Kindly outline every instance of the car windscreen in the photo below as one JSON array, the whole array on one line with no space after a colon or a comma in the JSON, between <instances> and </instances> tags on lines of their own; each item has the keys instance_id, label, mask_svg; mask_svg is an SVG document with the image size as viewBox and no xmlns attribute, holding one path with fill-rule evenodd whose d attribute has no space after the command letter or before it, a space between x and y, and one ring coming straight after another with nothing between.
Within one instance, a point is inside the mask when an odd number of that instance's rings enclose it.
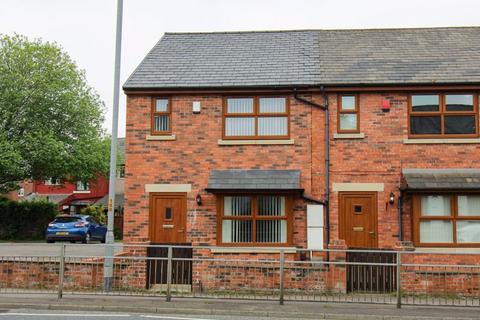
<instances>
[{"instance_id":1,"label":"car windscreen","mask_svg":"<svg viewBox=\"0 0 480 320\"><path fill-rule=\"evenodd\" d=\"M80 218L76 217L58 217L53 221L56 223L67 223L76 222L80 220Z\"/></svg>"}]
</instances>

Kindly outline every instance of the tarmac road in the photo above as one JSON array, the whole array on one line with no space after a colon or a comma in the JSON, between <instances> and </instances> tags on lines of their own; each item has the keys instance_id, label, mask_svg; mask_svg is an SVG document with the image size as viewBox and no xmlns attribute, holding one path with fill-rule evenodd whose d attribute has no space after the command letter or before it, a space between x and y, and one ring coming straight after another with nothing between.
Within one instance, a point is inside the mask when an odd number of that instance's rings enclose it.
<instances>
[{"instance_id":1,"label":"tarmac road","mask_svg":"<svg viewBox=\"0 0 480 320\"><path fill-rule=\"evenodd\" d=\"M125 319L134 320L147 320L151 319L164 320L251 320L256 319L258 320L267 319L271 320L273 318L233 316L225 316L185 315L162 315L121 313L103 312L77 312L55 311L42 311L25 309L25 310L0 311L0 320L45 320L49 319L62 320L91 320L95 319L110 320L121 320Z\"/></svg>"}]
</instances>

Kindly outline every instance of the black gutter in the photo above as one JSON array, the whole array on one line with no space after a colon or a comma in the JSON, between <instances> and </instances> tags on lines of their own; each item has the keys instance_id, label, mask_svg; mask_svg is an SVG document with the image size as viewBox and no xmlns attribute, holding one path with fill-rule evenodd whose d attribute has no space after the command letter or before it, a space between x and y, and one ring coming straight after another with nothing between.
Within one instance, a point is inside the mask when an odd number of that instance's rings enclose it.
<instances>
[{"instance_id":1,"label":"black gutter","mask_svg":"<svg viewBox=\"0 0 480 320\"><path fill-rule=\"evenodd\" d=\"M325 200L321 200L305 194L302 194L301 197L306 200L319 204L321 204L325 206L326 204Z\"/></svg>"},{"instance_id":2,"label":"black gutter","mask_svg":"<svg viewBox=\"0 0 480 320\"><path fill-rule=\"evenodd\" d=\"M324 105L321 105L314 102L298 96L297 89L294 89L294 98L299 101L311 106L319 108L325 111L325 138L324 142L325 146L325 199L317 202L322 203L325 207L325 214L326 236L326 244L328 247L330 240L330 218L329 205L330 191L329 187L330 183L329 170L330 163L329 140L330 142L329 133L329 117L328 100L328 96L325 91L323 85L319 90L323 93L324 99Z\"/></svg>"}]
</instances>

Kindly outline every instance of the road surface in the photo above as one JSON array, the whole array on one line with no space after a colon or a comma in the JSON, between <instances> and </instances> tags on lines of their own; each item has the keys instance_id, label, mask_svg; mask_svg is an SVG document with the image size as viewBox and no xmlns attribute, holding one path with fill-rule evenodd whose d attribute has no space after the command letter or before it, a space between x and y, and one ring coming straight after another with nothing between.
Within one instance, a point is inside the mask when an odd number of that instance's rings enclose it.
<instances>
[{"instance_id":1,"label":"road surface","mask_svg":"<svg viewBox=\"0 0 480 320\"><path fill-rule=\"evenodd\" d=\"M148 314L119 313L103 312L79 312L57 311L48 311L26 310L0 310L0 320L52 320L91 320L95 319L108 320L121 320L125 319L132 320L184 320L261 320L272 320L272 318L252 317L235 316L193 315L170 315Z\"/></svg>"}]
</instances>

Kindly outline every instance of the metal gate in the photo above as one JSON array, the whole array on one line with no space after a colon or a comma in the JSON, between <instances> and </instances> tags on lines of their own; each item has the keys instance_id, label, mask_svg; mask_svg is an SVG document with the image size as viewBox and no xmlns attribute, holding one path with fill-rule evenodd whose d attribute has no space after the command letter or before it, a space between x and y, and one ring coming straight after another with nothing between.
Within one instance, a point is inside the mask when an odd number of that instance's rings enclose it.
<instances>
[{"instance_id":1,"label":"metal gate","mask_svg":"<svg viewBox=\"0 0 480 320\"><path fill-rule=\"evenodd\" d=\"M157 260L151 259L147 260L147 289L157 285L167 284L168 247L149 247L147 250L147 256L150 258L166 258L161 260ZM174 247L172 250L172 278L171 283L178 285L191 285L192 281L192 248L178 248Z\"/></svg>"},{"instance_id":2,"label":"metal gate","mask_svg":"<svg viewBox=\"0 0 480 320\"><path fill-rule=\"evenodd\" d=\"M397 287L396 278L396 265L375 265L376 263L391 264L396 264L396 253L388 252L376 252L348 252L346 257L348 263L356 263L354 264L347 264L347 292L387 293L395 291Z\"/></svg>"}]
</instances>

